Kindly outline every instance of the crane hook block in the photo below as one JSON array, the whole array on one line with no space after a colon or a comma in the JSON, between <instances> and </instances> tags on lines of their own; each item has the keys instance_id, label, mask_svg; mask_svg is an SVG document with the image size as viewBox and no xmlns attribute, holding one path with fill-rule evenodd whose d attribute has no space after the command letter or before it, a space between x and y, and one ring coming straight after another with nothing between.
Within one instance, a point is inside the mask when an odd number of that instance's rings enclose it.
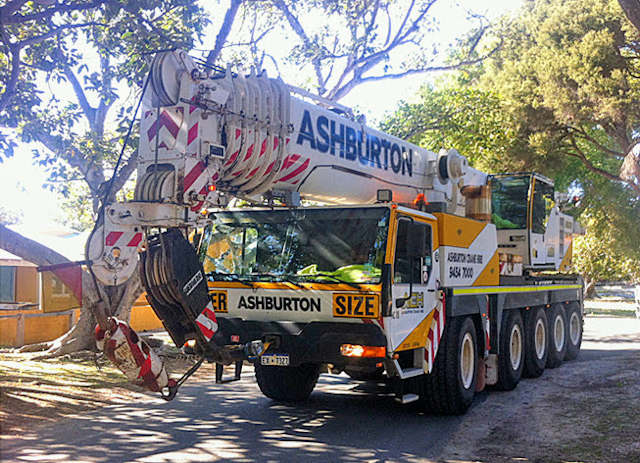
<instances>
[{"instance_id":1,"label":"crane hook block","mask_svg":"<svg viewBox=\"0 0 640 463\"><path fill-rule=\"evenodd\" d=\"M126 323L111 316L107 322L109 327L105 330L98 325L95 330L95 337L97 346L117 368L121 370L130 381L136 384L154 392L160 392L166 388L170 390L176 386L175 380L169 378L163 362L145 341Z\"/></svg>"},{"instance_id":2,"label":"crane hook block","mask_svg":"<svg viewBox=\"0 0 640 463\"><path fill-rule=\"evenodd\" d=\"M188 339L195 339L203 354L215 355L219 350L212 340L218 329L218 324L208 292L207 282L202 265L194 248L178 229L170 229L164 232L148 237L147 250L141 254L141 277L148 301L177 346L182 346Z\"/></svg>"}]
</instances>

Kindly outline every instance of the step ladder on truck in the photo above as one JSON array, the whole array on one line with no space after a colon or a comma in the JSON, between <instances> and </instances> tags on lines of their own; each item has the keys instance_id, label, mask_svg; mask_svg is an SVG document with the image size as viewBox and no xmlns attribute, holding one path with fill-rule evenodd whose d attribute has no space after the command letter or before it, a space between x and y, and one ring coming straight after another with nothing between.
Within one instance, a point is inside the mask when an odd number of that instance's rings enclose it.
<instances>
[{"instance_id":1,"label":"step ladder on truck","mask_svg":"<svg viewBox=\"0 0 640 463\"><path fill-rule=\"evenodd\" d=\"M271 399L290 402L306 400L322 372L345 372L355 380L376 379L388 381L400 403L418 402L439 413L464 413L477 391L490 384L506 390L514 388L523 375L533 377L576 357L581 345L583 315L582 280L570 273L572 236L578 228L557 199L551 180L537 173L486 174L468 166L466 158L453 149L436 154L366 126L351 110L261 74L240 75L199 65L183 51L162 53L154 60L140 120L139 160L134 201L108 204L87 246L93 274L105 284L119 284L131 277L138 263L148 300L177 346L190 342L200 359L223 364L237 363L236 377L243 361L252 361L260 390ZM169 388L171 398L183 380L157 384L158 389ZM230 207L238 198L250 207Z\"/></svg>"}]
</instances>

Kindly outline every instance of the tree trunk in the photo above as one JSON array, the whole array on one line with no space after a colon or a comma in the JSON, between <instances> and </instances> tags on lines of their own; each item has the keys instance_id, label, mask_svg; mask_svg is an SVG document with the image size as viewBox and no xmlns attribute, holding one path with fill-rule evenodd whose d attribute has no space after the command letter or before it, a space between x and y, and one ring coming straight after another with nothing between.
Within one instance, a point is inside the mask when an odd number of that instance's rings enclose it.
<instances>
[{"instance_id":1,"label":"tree trunk","mask_svg":"<svg viewBox=\"0 0 640 463\"><path fill-rule=\"evenodd\" d=\"M585 283L584 298L593 298L597 296L596 289L596 282L595 280L587 279Z\"/></svg>"},{"instance_id":2,"label":"tree trunk","mask_svg":"<svg viewBox=\"0 0 640 463\"><path fill-rule=\"evenodd\" d=\"M93 334L96 324L95 312L103 309L107 316L113 316L129 323L132 305L142 292L139 272L135 271L132 277L124 284L117 286L106 286L97 281L97 287L88 271L83 270L81 275L82 285L81 297L82 303L81 312L77 322L68 332L55 340L25 346L19 351L26 352L46 351L39 358L53 357L87 349L95 349L95 343ZM0 225L0 247L24 259L37 265L51 265L70 262L65 257L52 250L5 227ZM74 283L69 281L69 272L54 272L66 285L70 286Z\"/></svg>"},{"instance_id":3,"label":"tree trunk","mask_svg":"<svg viewBox=\"0 0 640 463\"><path fill-rule=\"evenodd\" d=\"M67 333L52 341L24 346L20 351L27 352L45 351L37 358L48 358L63 355L81 350L96 350L94 332L97 322L94 314L99 310L104 310L107 316L112 316L129 323L133 304L143 291L138 271L134 272L133 276L124 284L117 286L106 286L97 281L97 290L92 277L88 271L83 271L82 281L84 289L81 312L77 322ZM98 292L102 295L102 302L99 297Z\"/></svg>"},{"instance_id":4,"label":"tree trunk","mask_svg":"<svg viewBox=\"0 0 640 463\"><path fill-rule=\"evenodd\" d=\"M627 16L630 22L640 31L640 0L619 0L619 3L622 8Z\"/></svg>"}]
</instances>

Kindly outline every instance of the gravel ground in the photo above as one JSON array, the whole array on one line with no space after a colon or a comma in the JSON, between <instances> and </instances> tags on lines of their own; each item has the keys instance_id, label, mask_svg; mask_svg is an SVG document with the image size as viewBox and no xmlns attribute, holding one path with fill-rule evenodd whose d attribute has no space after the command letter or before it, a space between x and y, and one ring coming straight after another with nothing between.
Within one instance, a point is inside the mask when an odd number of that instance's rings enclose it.
<instances>
[{"instance_id":1,"label":"gravel ground","mask_svg":"<svg viewBox=\"0 0 640 463\"><path fill-rule=\"evenodd\" d=\"M539 379L523 379L515 390L507 392L487 391L478 394L471 409L462 417L428 416L397 404L383 388L350 382L344 375L324 375L309 402L298 406L281 406L261 396L249 367L241 382L232 386L212 384L212 365L198 372L177 402L167 405L156 398L126 389L106 365L92 378L93 360L67 360L58 365L61 370L44 378L36 373L46 365L20 360L23 376L1 379L12 382L0 385L14 399L1 402L5 419L14 422L18 410L24 413L21 429L4 428L2 461L92 461L96 462L137 461L391 461L466 463L471 462L587 463L640 462L640 321L632 318L590 317L586 318L583 348L577 359L545 372ZM237 449L237 459L219 449L226 445ZM22 409L9 409L19 398L23 403ZM214 396L215 406L201 406ZM143 416L157 416L158 420L139 420ZM177 373L186 365L174 365ZM9 355L5 362L18 360Z\"/></svg>"},{"instance_id":2,"label":"gravel ground","mask_svg":"<svg viewBox=\"0 0 640 463\"><path fill-rule=\"evenodd\" d=\"M519 461L539 463L564 462L640 462L640 320L616 318L586 317L582 351L576 361L566 362L557 369L546 371L541 378L522 380L514 391L506 392L489 391L481 394L465 417L463 424L449 442L440 455L433 455L434 460L452 462L514 462Z\"/></svg>"}]
</instances>

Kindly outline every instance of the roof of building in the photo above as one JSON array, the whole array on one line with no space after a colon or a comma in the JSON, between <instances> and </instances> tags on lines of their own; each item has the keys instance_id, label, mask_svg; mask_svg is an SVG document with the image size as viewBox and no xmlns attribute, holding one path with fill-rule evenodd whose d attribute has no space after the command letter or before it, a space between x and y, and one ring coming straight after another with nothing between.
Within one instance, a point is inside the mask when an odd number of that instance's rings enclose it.
<instances>
[{"instance_id":1,"label":"roof of building","mask_svg":"<svg viewBox=\"0 0 640 463\"><path fill-rule=\"evenodd\" d=\"M78 232L61 227L36 230L18 225L7 227L24 236L52 249L73 261L84 259L84 248L90 231ZM5 266L32 266L34 265L0 248L0 265Z\"/></svg>"}]
</instances>

